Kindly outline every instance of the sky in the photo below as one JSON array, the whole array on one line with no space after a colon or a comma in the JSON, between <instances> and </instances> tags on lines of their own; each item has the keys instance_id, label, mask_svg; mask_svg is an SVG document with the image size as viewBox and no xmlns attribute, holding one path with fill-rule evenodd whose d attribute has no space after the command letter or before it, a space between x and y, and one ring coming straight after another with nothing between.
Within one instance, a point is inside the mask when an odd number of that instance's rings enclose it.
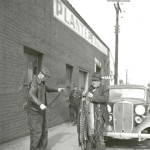
<instances>
[{"instance_id":1,"label":"sky","mask_svg":"<svg viewBox=\"0 0 150 150\"><path fill-rule=\"evenodd\" d=\"M127 71L128 82L132 84L142 84L147 85L150 81L150 66L149 62L150 54L150 37L149 39L150 33L150 0L130 0L130 2L120 2L120 6L122 11L119 15L119 20L120 30L119 34L118 63L118 79L122 79L126 83L126 73ZM88 24L97 34L108 47L109 47L113 57L113 60L115 60L115 34L116 14L114 6L114 2L109 2L106 0L68 0L75 9Z\"/></svg>"}]
</instances>

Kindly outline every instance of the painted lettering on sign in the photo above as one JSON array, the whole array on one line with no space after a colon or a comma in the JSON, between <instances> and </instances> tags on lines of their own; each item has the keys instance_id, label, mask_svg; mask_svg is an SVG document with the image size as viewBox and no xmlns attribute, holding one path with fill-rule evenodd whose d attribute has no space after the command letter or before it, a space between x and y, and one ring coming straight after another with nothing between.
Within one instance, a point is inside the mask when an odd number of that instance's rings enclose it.
<instances>
[{"instance_id":1,"label":"painted lettering on sign","mask_svg":"<svg viewBox=\"0 0 150 150\"><path fill-rule=\"evenodd\" d=\"M90 30L73 14L61 0L53 0L53 14L55 18L56 18L71 29L86 40L91 44L94 46L106 55L108 54L108 50L104 44L99 40L98 40L96 36L92 34Z\"/></svg>"}]
</instances>

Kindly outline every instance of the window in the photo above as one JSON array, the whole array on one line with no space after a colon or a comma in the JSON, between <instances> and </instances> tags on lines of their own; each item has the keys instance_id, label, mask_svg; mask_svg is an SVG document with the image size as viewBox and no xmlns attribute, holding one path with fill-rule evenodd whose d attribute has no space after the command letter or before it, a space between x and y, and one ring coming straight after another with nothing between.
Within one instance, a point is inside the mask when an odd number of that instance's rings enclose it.
<instances>
[{"instance_id":1,"label":"window","mask_svg":"<svg viewBox=\"0 0 150 150\"><path fill-rule=\"evenodd\" d=\"M69 87L70 89L71 85L72 75L73 70L73 66L66 64L66 83L67 87Z\"/></svg>"},{"instance_id":2,"label":"window","mask_svg":"<svg viewBox=\"0 0 150 150\"><path fill-rule=\"evenodd\" d=\"M115 97L115 99L119 98L120 99L124 98L135 99L133 100L140 99L144 99L145 95L145 91L146 90L142 89L139 88L137 89L133 88L135 89L131 88L126 89L120 88L122 89L110 89L109 91L109 95L110 99L114 100Z\"/></svg>"},{"instance_id":3,"label":"window","mask_svg":"<svg viewBox=\"0 0 150 150\"><path fill-rule=\"evenodd\" d=\"M101 70L101 67L96 64L96 71L94 72L99 72L100 74Z\"/></svg>"},{"instance_id":4,"label":"window","mask_svg":"<svg viewBox=\"0 0 150 150\"><path fill-rule=\"evenodd\" d=\"M80 69L79 72L79 87L80 91L82 87L85 91L86 90L88 89L88 73L85 71Z\"/></svg>"},{"instance_id":5,"label":"window","mask_svg":"<svg viewBox=\"0 0 150 150\"><path fill-rule=\"evenodd\" d=\"M100 74L101 70L101 65L100 61L96 58L95 59L95 72L99 72Z\"/></svg>"}]
</instances>

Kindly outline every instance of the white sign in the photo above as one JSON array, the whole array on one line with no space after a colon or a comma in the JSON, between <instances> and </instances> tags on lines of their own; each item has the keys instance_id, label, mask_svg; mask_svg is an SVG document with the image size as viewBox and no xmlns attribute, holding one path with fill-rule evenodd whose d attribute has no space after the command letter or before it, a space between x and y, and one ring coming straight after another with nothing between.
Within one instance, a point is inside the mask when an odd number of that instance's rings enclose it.
<instances>
[{"instance_id":1,"label":"white sign","mask_svg":"<svg viewBox=\"0 0 150 150\"><path fill-rule=\"evenodd\" d=\"M108 50L104 44L98 40L98 38L92 34L90 30L73 14L61 0L53 0L53 14L55 18L56 18L71 29L86 40L91 44L94 46L106 55L108 54Z\"/></svg>"},{"instance_id":2,"label":"white sign","mask_svg":"<svg viewBox=\"0 0 150 150\"><path fill-rule=\"evenodd\" d=\"M106 0L109 2L130 2L130 0Z\"/></svg>"},{"instance_id":3,"label":"white sign","mask_svg":"<svg viewBox=\"0 0 150 150\"><path fill-rule=\"evenodd\" d=\"M108 75L110 76L102 76L102 79L106 80L110 80L114 79L114 76L112 75Z\"/></svg>"}]
</instances>

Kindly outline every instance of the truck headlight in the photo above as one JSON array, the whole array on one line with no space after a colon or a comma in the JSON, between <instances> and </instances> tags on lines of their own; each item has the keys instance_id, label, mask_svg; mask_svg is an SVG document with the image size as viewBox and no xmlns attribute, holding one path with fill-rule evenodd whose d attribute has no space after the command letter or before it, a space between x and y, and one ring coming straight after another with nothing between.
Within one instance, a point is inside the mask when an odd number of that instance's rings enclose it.
<instances>
[{"instance_id":1,"label":"truck headlight","mask_svg":"<svg viewBox=\"0 0 150 150\"><path fill-rule=\"evenodd\" d=\"M141 118L138 116L136 116L135 119L136 123L138 123L138 124L142 122L142 118Z\"/></svg>"},{"instance_id":2,"label":"truck headlight","mask_svg":"<svg viewBox=\"0 0 150 150\"><path fill-rule=\"evenodd\" d=\"M135 111L137 115L143 115L145 112L145 107L143 105L139 105L135 107Z\"/></svg>"},{"instance_id":3,"label":"truck headlight","mask_svg":"<svg viewBox=\"0 0 150 150\"><path fill-rule=\"evenodd\" d=\"M112 121L112 116L109 116L109 122Z\"/></svg>"},{"instance_id":4,"label":"truck headlight","mask_svg":"<svg viewBox=\"0 0 150 150\"><path fill-rule=\"evenodd\" d=\"M110 105L107 105L108 112L110 113L112 109Z\"/></svg>"}]
</instances>

